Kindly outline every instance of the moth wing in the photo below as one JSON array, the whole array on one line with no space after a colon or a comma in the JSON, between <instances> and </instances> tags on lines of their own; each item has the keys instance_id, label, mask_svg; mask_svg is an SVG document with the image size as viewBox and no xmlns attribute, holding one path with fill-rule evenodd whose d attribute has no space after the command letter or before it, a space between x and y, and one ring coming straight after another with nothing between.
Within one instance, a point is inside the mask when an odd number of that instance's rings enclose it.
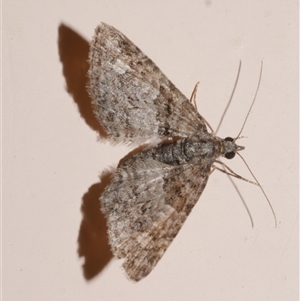
<instances>
[{"instance_id":1,"label":"moth wing","mask_svg":"<svg viewBox=\"0 0 300 301\"><path fill-rule=\"evenodd\" d=\"M108 228L109 240L113 254L117 257L125 259L123 266L128 276L135 281L142 279L150 273L160 259L175 237L203 191L207 182L210 166L204 169L199 158L194 160L188 164L174 166L168 165L152 159L151 150L147 150L139 153L125 161L117 170L111 183L106 189L100 199L102 212L106 215Z\"/></svg>"},{"instance_id":2,"label":"moth wing","mask_svg":"<svg viewBox=\"0 0 300 301\"><path fill-rule=\"evenodd\" d=\"M186 137L201 130L206 131L206 126L201 116L187 98L182 94L150 59L122 33L107 24L102 23L95 29L95 35L91 43L89 58L90 68L88 73L89 77L88 91L92 99L95 113L113 140L117 142L141 142L151 139L163 139L167 137Z\"/></svg>"}]
</instances>

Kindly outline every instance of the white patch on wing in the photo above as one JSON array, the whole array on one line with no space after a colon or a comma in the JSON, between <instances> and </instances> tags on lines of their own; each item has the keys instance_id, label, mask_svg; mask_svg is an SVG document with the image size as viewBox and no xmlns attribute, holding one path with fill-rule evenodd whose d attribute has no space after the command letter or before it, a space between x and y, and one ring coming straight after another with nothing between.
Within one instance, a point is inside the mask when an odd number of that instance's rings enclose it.
<instances>
[{"instance_id":1,"label":"white patch on wing","mask_svg":"<svg viewBox=\"0 0 300 301\"><path fill-rule=\"evenodd\" d=\"M128 65L121 61L122 60L117 59L114 65L112 66L115 71L116 72L120 74L124 74L126 71L130 71L132 70Z\"/></svg>"}]
</instances>

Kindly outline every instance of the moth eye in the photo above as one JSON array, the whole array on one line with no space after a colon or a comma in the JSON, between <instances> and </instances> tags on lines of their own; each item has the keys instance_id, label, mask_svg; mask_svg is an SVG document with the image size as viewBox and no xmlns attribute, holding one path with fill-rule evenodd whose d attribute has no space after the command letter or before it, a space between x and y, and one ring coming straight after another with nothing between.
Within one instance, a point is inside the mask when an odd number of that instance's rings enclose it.
<instances>
[{"instance_id":1,"label":"moth eye","mask_svg":"<svg viewBox=\"0 0 300 301\"><path fill-rule=\"evenodd\" d=\"M235 152L229 152L225 154L225 158L230 159L234 158L235 156Z\"/></svg>"},{"instance_id":2,"label":"moth eye","mask_svg":"<svg viewBox=\"0 0 300 301\"><path fill-rule=\"evenodd\" d=\"M230 137L227 137L223 140L227 141L231 141L230 142L234 141L234 139Z\"/></svg>"}]
</instances>

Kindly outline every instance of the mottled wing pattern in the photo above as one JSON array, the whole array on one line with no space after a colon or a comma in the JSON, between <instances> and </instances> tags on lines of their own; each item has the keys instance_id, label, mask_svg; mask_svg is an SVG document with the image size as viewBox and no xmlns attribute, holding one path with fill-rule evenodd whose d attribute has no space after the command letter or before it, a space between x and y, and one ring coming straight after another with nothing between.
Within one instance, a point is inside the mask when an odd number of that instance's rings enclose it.
<instances>
[{"instance_id":1,"label":"mottled wing pattern","mask_svg":"<svg viewBox=\"0 0 300 301\"><path fill-rule=\"evenodd\" d=\"M118 168L112 182L106 189L100 200L103 212L106 216L109 227L109 239L112 250L116 257L125 259L123 266L126 272L131 279L138 281L150 273L162 256L182 226L188 215L199 198L207 182L210 166L205 171L201 165L200 159L196 158L182 165L168 165L152 159L151 149L146 149L123 162Z\"/></svg>"},{"instance_id":2,"label":"mottled wing pattern","mask_svg":"<svg viewBox=\"0 0 300 301\"><path fill-rule=\"evenodd\" d=\"M142 142L150 139L157 140L169 137L186 137L200 131L206 131L206 127L201 116L189 101L168 79L154 63L144 53L119 31L109 25L102 23L96 29L95 35L91 43L89 60L90 64L88 90L92 99L95 113L113 140L117 142Z\"/></svg>"}]
</instances>

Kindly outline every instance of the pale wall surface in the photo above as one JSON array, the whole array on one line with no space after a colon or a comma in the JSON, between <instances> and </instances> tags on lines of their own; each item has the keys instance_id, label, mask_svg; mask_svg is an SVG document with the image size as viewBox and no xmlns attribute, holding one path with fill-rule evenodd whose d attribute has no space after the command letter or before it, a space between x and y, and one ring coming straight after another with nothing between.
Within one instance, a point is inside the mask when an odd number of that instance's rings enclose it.
<instances>
[{"instance_id":1,"label":"pale wall surface","mask_svg":"<svg viewBox=\"0 0 300 301\"><path fill-rule=\"evenodd\" d=\"M17 1L5 0L3 4L3 139L2 244L3 300L219 300L249 300L298 301L298 45L298 9L296 1L263 0L247 1L59 1ZM240 59L243 64L237 90L220 132L221 137L237 135L252 100L259 76L260 62L264 62L263 77L257 100L243 133L247 138L239 142L247 148L242 154L264 188L276 212L279 224L275 230L272 214L262 193L257 187L241 181L236 182L253 216L255 227L251 228L250 221L238 195L224 174L214 172L201 198L179 234L153 272L144 280L136 284L128 280L120 267L122 263L112 258L107 245L105 224L99 210L98 199L107 178L100 185L98 176L106 169L116 164L130 149L123 146L113 146L97 139L99 127L91 112L89 99L85 91L88 45L96 26L102 21L112 25L124 33L152 59L184 94L189 97L196 82L201 81L197 96L198 110L215 129L231 94ZM251 177L239 158L227 162L232 169L247 178Z\"/></svg>"}]
</instances>

